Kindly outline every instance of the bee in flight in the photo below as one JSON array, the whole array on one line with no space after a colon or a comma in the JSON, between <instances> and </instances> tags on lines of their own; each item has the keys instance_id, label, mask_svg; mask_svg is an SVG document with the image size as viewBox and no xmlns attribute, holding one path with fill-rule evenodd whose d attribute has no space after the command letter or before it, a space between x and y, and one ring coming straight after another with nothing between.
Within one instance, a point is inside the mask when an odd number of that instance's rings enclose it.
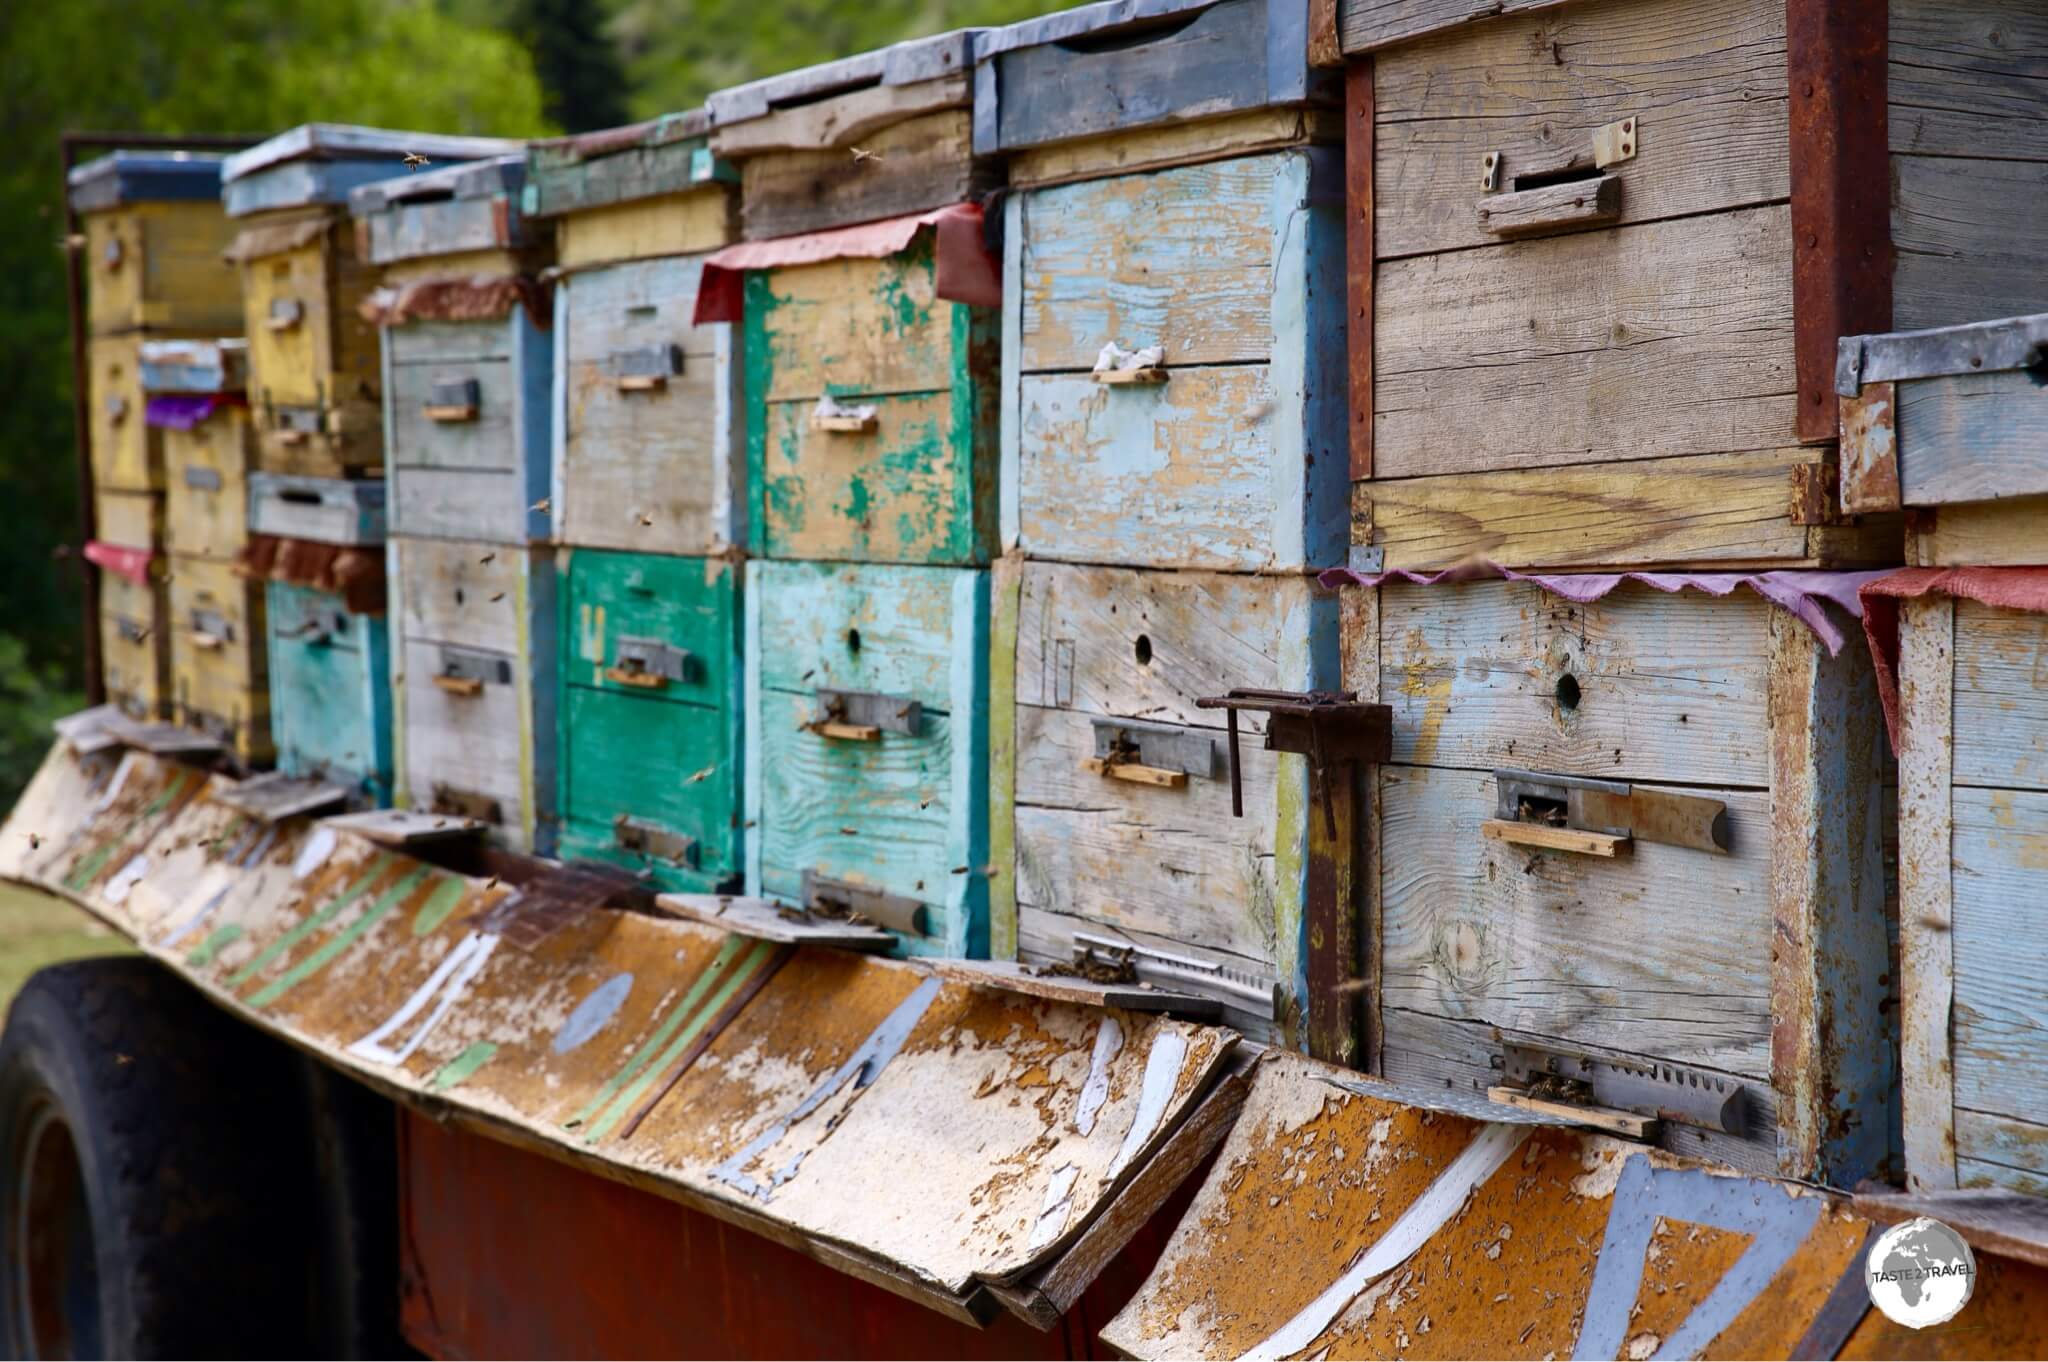
<instances>
[{"instance_id":1,"label":"bee in flight","mask_svg":"<svg viewBox=\"0 0 2048 1362\"><path fill-rule=\"evenodd\" d=\"M409 151L405 151L402 158L403 164L410 170L419 168L430 164L429 159L423 155Z\"/></svg>"}]
</instances>

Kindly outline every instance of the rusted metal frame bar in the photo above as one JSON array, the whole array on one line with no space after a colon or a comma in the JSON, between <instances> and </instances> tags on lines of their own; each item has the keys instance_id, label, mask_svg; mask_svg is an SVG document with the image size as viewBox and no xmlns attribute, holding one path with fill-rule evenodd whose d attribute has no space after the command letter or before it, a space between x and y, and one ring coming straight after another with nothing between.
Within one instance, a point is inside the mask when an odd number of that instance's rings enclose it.
<instances>
[{"instance_id":1,"label":"rusted metal frame bar","mask_svg":"<svg viewBox=\"0 0 2048 1362\"><path fill-rule=\"evenodd\" d=\"M1350 60L1345 69L1344 99L1345 137L1345 195L1347 307L1347 355L1351 417L1349 445L1350 478L1355 482L1373 477L1374 256L1375 252L1374 161L1374 65L1369 55Z\"/></svg>"},{"instance_id":2,"label":"rusted metal frame bar","mask_svg":"<svg viewBox=\"0 0 2048 1362\"><path fill-rule=\"evenodd\" d=\"M1887 119L1888 3L1884 0L1787 0L1791 213L1794 248L1794 316L1798 438L1807 443L1832 441L1837 436L1837 407L1832 390L1839 338L1891 329L1893 257L1890 235L1890 183Z\"/></svg>"},{"instance_id":3,"label":"rusted metal frame bar","mask_svg":"<svg viewBox=\"0 0 2048 1362\"><path fill-rule=\"evenodd\" d=\"M67 131L60 134L60 186L65 228L66 295L72 367L75 464L81 549L95 538L97 530L92 466L84 272L81 262L81 221L71 202L70 175L84 149L151 148L203 150L239 150L262 139L249 135L180 135ZM97 706L105 701L104 667L98 623L99 569L81 552L73 557L81 576L81 603L84 649L82 656L87 704Z\"/></svg>"}]
</instances>

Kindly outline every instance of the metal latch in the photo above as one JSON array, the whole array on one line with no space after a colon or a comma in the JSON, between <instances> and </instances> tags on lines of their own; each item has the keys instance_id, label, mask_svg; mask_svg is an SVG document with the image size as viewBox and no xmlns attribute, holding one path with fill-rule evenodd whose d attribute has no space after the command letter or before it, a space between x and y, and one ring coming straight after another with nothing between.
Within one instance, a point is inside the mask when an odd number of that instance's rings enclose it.
<instances>
[{"instance_id":1,"label":"metal latch","mask_svg":"<svg viewBox=\"0 0 2048 1362\"><path fill-rule=\"evenodd\" d=\"M1335 798L1330 767L1353 764L1386 762L1391 747L1391 709L1387 705L1363 702L1352 692L1292 692L1254 688L1234 688L1224 696L1197 698L1198 708L1226 710L1234 817L1243 817L1241 764L1237 715L1240 709L1266 711L1269 716L1264 745L1266 750L1305 755L1309 760L1311 795L1322 802L1329 837L1337 837Z\"/></svg>"},{"instance_id":2,"label":"metal latch","mask_svg":"<svg viewBox=\"0 0 2048 1362\"><path fill-rule=\"evenodd\" d=\"M926 935L927 907L919 900L873 888L826 877L807 867L802 874L801 899L804 910L832 916L857 916L892 931L921 936Z\"/></svg>"},{"instance_id":3,"label":"metal latch","mask_svg":"<svg viewBox=\"0 0 2048 1362\"><path fill-rule=\"evenodd\" d=\"M921 730L922 702L900 696L819 688L816 692L816 710L807 728L823 737L855 741L876 741L884 731L916 736Z\"/></svg>"},{"instance_id":4,"label":"metal latch","mask_svg":"<svg viewBox=\"0 0 2048 1362\"><path fill-rule=\"evenodd\" d=\"M117 618L116 625L118 634L126 643L139 644L146 640L150 632L149 626L127 618Z\"/></svg>"},{"instance_id":5,"label":"metal latch","mask_svg":"<svg viewBox=\"0 0 2048 1362\"><path fill-rule=\"evenodd\" d=\"M187 487L198 491L217 492L221 490L223 483L222 474L216 469L194 466L186 466L183 470L183 481Z\"/></svg>"},{"instance_id":6,"label":"metal latch","mask_svg":"<svg viewBox=\"0 0 2048 1362\"><path fill-rule=\"evenodd\" d=\"M118 270L124 259L124 245L118 237L109 237L103 245L102 252L103 266L110 271Z\"/></svg>"},{"instance_id":7,"label":"metal latch","mask_svg":"<svg viewBox=\"0 0 2048 1362\"><path fill-rule=\"evenodd\" d=\"M1204 993L1231 993L1255 1005L1261 1012L1274 1008L1276 987L1270 982L1211 961L1170 953L1153 947L1077 931L1071 936L1072 962L1078 966L1128 970L1132 981L1151 980L1197 985Z\"/></svg>"},{"instance_id":8,"label":"metal latch","mask_svg":"<svg viewBox=\"0 0 2048 1362\"><path fill-rule=\"evenodd\" d=\"M1496 817L1481 827L1490 839L1611 857L1634 838L1723 854L1732 844L1725 802L1700 797L1639 789L1627 784L1582 777L1506 769L1495 771L1497 791Z\"/></svg>"},{"instance_id":9,"label":"metal latch","mask_svg":"<svg viewBox=\"0 0 2048 1362\"><path fill-rule=\"evenodd\" d=\"M496 654L442 644L439 653L439 673L432 678L437 687L452 694L465 695L478 695L486 684L508 684L513 680L510 661Z\"/></svg>"},{"instance_id":10,"label":"metal latch","mask_svg":"<svg viewBox=\"0 0 2048 1362\"><path fill-rule=\"evenodd\" d=\"M672 682L680 684L687 679L692 661L692 653L657 638L638 636L619 636L615 642L613 663L605 672L606 678L620 684L653 689L662 688Z\"/></svg>"},{"instance_id":11,"label":"metal latch","mask_svg":"<svg viewBox=\"0 0 2048 1362\"><path fill-rule=\"evenodd\" d=\"M622 849L665 861L675 865L695 867L698 860L698 844L696 839L667 829L649 821L632 817L623 813L616 816L613 822L614 842Z\"/></svg>"},{"instance_id":12,"label":"metal latch","mask_svg":"<svg viewBox=\"0 0 2048 1362\"><path fill-rule=\"evenodd\" d=\"M278 637L302 639L311 644L323 644L344 633L348 627L345 613L336 607L318 607L307 613L295 628L278 630Z\"/></svg>"},{"instance_id":13,"label":"metal latch","mask_svg":"<svg viewBox=\"0 0 2048 1362\"><path fill-rule=\"evenodd\" d=\"M1135 723L1121 720L1098 718L1090 720L1094 738L1094 756L1083 763L1087 770L1112 778L1167 788L1184 788L1188 778L1214 779L1216 763L1216 744L1212 737L1175 726Z\"/></svg>"},{"instance_id":14,"label":"metal latch","mask_svg":"<svg viewBox=\"0 0 2048 1362\"><path fill-rule=\"evenodd\" d=\"M429 400L424 409L424 415L437 422L465 422L475 420L479 412L481 392L480 381L473 377L437 377L432 381Z\"/></svg>"},{"instance_id":15,"label":"metal latch","mask_svg":"<svg viewBox=\"0 0 2048 1362\"><path fill-rule=\"evenodd\" d=\"M609 356L609 370L618 389L626 391L643 391L664 387L670 379L683 373L683 351L678 344L661 344L614 352Z\"/></svg>"},{"instance_id":16,"label":"metal latch","mask_svg":"<svg viewBox=\"0 0 2048 1362\"><path fill-rule=\"evenodd\" d=\"M192 608L189 618L189 627L197 645L206 648L217 648L234 641L235 633L227 617L222 612L201 608Z\"/></svg>"},{"instance_id":17,"label":"metal latch","mask_svg":"<svg viewBox=\"0 0 2048 1362\"><path fill-rule=\"evenodd\" d=\"M443 782L435 782L432 787L432 812L496 824L502 822L502 810L498 799L479 793L463 790Z\"/></svg>"},{"instance_id":18,"label":"metal latch","mask_svg":"<svg viewBox=\"0 0 2048 1362\"><path fill-rule=\"evenodd\" d=\"M110 423L118 425L125 421L128 411L128 401L120 395L110 395L104 399L104 409Z\"/></svg>"},{"instance_id":19,"label":"metal latch","mask_svg":"<svg viewBox=\"0 0 2048 1362\"><path fill-rule=\"evenodd\" d=\"M1742 1137L1747 1096L1740 1082L1726 1076L1658 1061L1611 1058L1568 1049L1502 1041L1500 1063L1502 1077L1509 1088L1529 1097L1566 1106L1592 1107L1636 1114Z\"/></svg>"},{"instance_id":20,"label":"metal latch","mask_svg":"<svg viewBox=\"0 0 2048 1362\"><path fill-rule=\"evenodd\" d=\"M278 406L273 408L274 426L279 431L307 434L320 434L323 425L321 409L317 406Z\"/></svg>"},{"instance_id":21,"label":"metal latch","mask_svg":"<svg viewBox=\"0 0 2048 1362\"><path fill-rule=\"evenodd\" d=\"M279 298L271 300L265 324L268 330L275 332L283 331L299 325L304 315L304 305L300 300Z\"/></svg>"}]
</instances>

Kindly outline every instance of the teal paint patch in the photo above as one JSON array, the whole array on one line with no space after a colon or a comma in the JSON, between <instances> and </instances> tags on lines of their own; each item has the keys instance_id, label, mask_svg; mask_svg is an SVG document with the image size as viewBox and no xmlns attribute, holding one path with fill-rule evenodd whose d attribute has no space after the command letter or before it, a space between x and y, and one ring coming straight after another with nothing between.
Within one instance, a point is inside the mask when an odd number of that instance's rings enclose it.
<instances>
[{"instance_id":1,"label":"teal paint patch","mask_svg":"<svg viewBox=\"0 0 2048 1362\"><path fill-rule=\"evenodd\" d=\"M444 924L462 900L467 888L466 881L451 877L440 882L418 910L411 926L414 937L423 937L432 933Z\"/></svg>"},{"instance_id":2,"label":"teal paint patch","mask_svg":"<svg viewBox=\"0 0 2048 1362\"><path fill-rule=\"evenodd\" d=\"M260 1008L272 1004L297 985L320 971L359 940L394 907L411 893L429 875L428 867L420 867L400 880L376 899L358 918L284 973L281 977L247 999L248 1006Z\"/></svg>"},{"instance_id":3,"label":"teal paint patch","mask_svg":"<svg viewBox=\"0 0 2048 1362\"><path fill-rule=\"evenodd\" d=\"M431 1091L444 1091L465 1082L483 1067L498 1051L497 1045L490 1042L478 1042L469 1046L455 1058L440 1068L431 1078L428 1085Z\"/></svg>"},{"instance_id":4,"label":"teal paint patch","mask_svg":"<svg viewBox=\"0 0 2048 1362\"><path fill-rule=\"evenodd\" d=\"M185 962L188 966L201 967L211 964L220 950L244 936L244 928L239 924L228 924L213 931L203 943L187 954Z\"/></svg>"}]
</instances>

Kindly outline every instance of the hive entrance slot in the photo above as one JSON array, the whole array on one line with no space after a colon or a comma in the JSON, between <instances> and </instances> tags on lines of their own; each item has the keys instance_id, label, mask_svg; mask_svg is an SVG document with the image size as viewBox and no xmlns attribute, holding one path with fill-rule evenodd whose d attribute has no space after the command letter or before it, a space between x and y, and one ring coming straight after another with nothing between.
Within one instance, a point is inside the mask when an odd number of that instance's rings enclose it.
<instances>
[{"instance_id":1,"label":"hive entrance slot","mask_svg":"<svg viewBox=\"0 0 2048 1362\"><path fill-rule=\"evenodd\" d=\"M1600 180L1603 172L1597 164L1588 161L1584 163L1519 174L1512 177L1512 189L1517 192L1563 184Z\"/></svg>"},{"instance_id":2,"label":"hive entrance slot","mask_svg":"<svg viewBox=\"0 0 2048 1362\"><path fill-rule=\"evenodd\" d=\"M1127 25L1106 33L1060 39L1051 45L1062 51L1078 54L1108 53L1142 47L1175 35L1197 22L1202 16L1200 10Z\"/></svg>"}]
</instances>

